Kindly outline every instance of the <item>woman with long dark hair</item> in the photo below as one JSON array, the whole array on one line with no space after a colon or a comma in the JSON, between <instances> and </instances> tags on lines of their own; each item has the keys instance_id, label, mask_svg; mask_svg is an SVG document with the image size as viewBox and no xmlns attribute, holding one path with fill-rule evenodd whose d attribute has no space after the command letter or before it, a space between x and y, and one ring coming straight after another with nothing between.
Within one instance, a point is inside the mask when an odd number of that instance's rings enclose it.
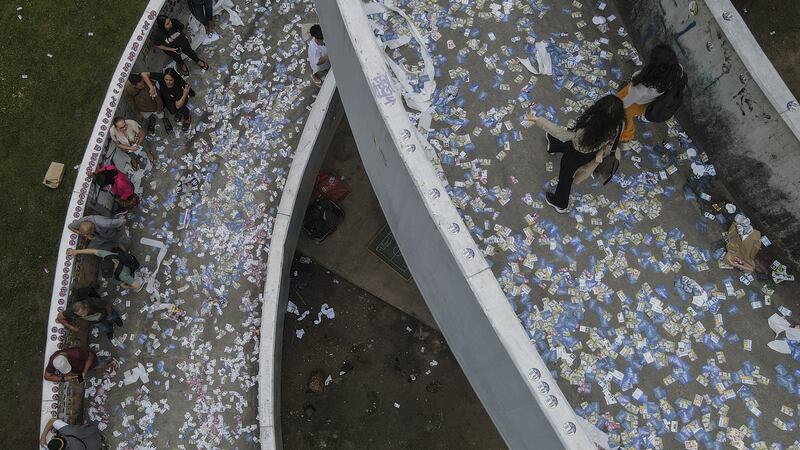
<instances>
[{"instance_id":1,"label":"woman with long dark hair","mask_svg":"<svg viewBox=\"0 0 800 450\"><path fill-rule=\"evenodd\" d=\"M191 113L187 105L190 97L195 96L195 92L185 80L172 68L167 68L163 74L163 82L159 92L163 101L164 108L174 115L176 121L182 122L182 127L183 131L189 131L191 120Z\"/></svg>"},{"instance_id":2,"label":"woman with long dark hair","mask_svg":"<svg viewBox=\"0 0 800 450\"><path fill-rule=\"evenodd\" d=\"M182 54L185 54L204 70L208 70L209 66L205 61L200 59L196 52L191 47L189 40L186 35L186 30L184 25L179 21L164 15L159 15L156 20L156 26L152 32L151 39L154 45L163 51L176 62L178 68L184 76L188 75L189 71L188 67L184 61Z\"/></svg>"},{"instance_id":3,"label":"woman with long dark hair","mask_svg":"<svg viewBox=\"0 0 800 450\"><path fill-rule=\"evenodd\" d=\"M650 55L650 59L643 69L633 74L632 80L616 95L623 100L626 116L626 126L620 138L621 143L633 139L635 132L635 117L644 115L647 109L647 105L680 83L683 71L675 53L670 47L661 44L654 47Z\"/></svg>"},{"instance_id":4,"label":"woman with long dark hair","mask_svg":"<svg viewBox=\"0 0 800 450\"><path fill-rule=\"evenodd\" d=\"M525 127L534 124L547 131L547 153L562 153L560 164L558 183L555 192L545 192L546 202L560 213L567 212L572 183L576 180L576 172L580 170L582 179L591 174L604 157L610 155L613 146L625 123L625 113L622 101L612 94L601 98L579 116L573 128L569 129L557 125L544 118L526 114L524 123Z\"/></svg>"}]
</instances>

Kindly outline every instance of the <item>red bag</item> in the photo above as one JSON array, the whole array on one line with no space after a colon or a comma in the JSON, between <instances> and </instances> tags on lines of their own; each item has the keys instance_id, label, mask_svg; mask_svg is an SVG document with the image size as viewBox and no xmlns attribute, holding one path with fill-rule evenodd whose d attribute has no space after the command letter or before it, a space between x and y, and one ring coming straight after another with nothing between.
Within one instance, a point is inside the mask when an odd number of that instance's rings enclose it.
<instances>
[{"instance_id":1,"label":"red bag","mask_svg":"<svg viewBox=\"0 0 800 450\"><path fill-rule=\"evenodd\" d=\"M324 172L320 172L315 183L312 195L313 198L318 198L322 196L335 203L340 203L350 194L351 190L340 178L330 173Z\"/></svg>"}]
</instances>

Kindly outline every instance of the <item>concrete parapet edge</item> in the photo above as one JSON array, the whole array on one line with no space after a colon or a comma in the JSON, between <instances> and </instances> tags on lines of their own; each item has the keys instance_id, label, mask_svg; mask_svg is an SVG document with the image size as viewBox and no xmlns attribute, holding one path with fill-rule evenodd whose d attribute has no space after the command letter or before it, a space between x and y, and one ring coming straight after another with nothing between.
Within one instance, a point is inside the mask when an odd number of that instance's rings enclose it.
<instances>
[{"instance_id":1,"label":"concrete parapet edge","mask_svg":"<svg viewBox=\"0 0 800 450\"><path fill-rule=\"evenodd\" d=\"M82 217L88 202L91 183L90 175L95 169L108 137L112 119L119 104L125 82L145 44L146 39L165 0L150 0L133 32L119 60L108 88L83 156L72 191L58 250L53 288L51 296L44 354L43 371L47 364L49 356L62 345L66 329L55 321L60 309L66 306L73 274L75 258L66 256L66 249L75 247L78 241L78 235L68 230L67 225L77 218ZM57 384L43 380L40 422L40 433L53 414L57 403Z\"/></svg>"},{"instance_id":2,"label":"concrete parapet edge","mask_svg":"<svg viewBox=\"0 0 800 450\"><path fill-rule=\"evenodd\" d=\"M331 72L326 78L309 115L297 146L281 197L271 236L262 303L261 329L259 349L259 363L258 412L261 448L267 450L282 448L280 417L282 338L284 317L287 305L290 269L306 209L317 174L335 133L344 115L344 111L336 89L335 75Z\"/></svg>"},{"instance_id":3,"label":"concrete parapet edge","mask_svg":"<svg viewBox=\"0 0 800 450\"><path fill-rule=\"evenodd\" d=\"M338 85L364 166L392 231L426 302L472 386L509 448L595 448L577 423L574 413L512 309L487 263L445 190L443 173L437 174L423 150L425 144L417 139L399 95L377 97L375 85L389 74L360 0L317 0L316 4L334 69L339 76Z\"/></svg>"},{"instance_id":4,"label":"concrete parapet edge","mask_svg":"<svg viewBox=\"0 0 800 450\"><path fill-rule=\"evenodd\" d=\"M717 171L721 192L711 192L715 201L734 201L741 211L748 215L759 230L775 244L770 249L772 258L783 258L796 267L800 264L800 242L796 238L800 230L800 146L798 136L799 111L789 111L788 103L795 100L729 0L677 1L653 0L614 0L637 47L646 59L648 50L658 43L667 43L675 49L688 74L689 82L684 104L676 116L697 147L708 154Z\"/></svg>"},{"instance_id":5,"label":"concrete parapet edge","mask_svg":"<svg viewBox=\"0 0 800 450\"><path fill-rule=\"evenodd\" d=\"M772 105L798 139L800 139L800 107L795 107L794 111L790 110L789 104L793 102L797 106L797 100L789 89L759 45L739 13L729 0L704 0L721 30L722 30L756 83L764 93Z\"/></svg>"}]
</instances>

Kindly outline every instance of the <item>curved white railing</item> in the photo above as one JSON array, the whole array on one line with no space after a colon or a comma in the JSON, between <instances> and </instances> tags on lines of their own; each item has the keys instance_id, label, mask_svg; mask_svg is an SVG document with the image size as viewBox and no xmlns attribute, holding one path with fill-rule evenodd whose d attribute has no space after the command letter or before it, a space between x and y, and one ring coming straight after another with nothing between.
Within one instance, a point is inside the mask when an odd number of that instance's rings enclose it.
<instances>
[{"instance_id":1,"label":"curved white railing","mask_svg":"<svg viewBox=\"0 0 800 450\"><path fill-rule=\"evenodd\" d=\"M44 368L47 364L49 356L62 347L65 340L65 328L55 321L59 312L63 310L67 302L73 274L75 259L66 255L66 249L75 247L78 241L78 235L68 230L67 225L75 219L83 216L88 199L91 183L90 175L95 169L108 137L109 130L123 91L124 84L139 55L158 14L166 0L151 0L148 4L129 40L118 63L98 116L79 168L68 207L58 252L47 330L47 341L44 354ZM56 412L58 404L58 384L43 380L40 430Z\"/></svg>"},{"instance_id":2,"label":"curved white railing","mask_svg":"<svg viewBox=\"0 0 800 450\"><path fill-rule=\"evenodd\" d=\"M333 136L344 114L336 90L336 82L332 71L326 78L310 112L297 146L281 197L274 223L270 244L265 285L262 300L262 311L259 356L259 387L258 400L261 449L266 450L281 448L280 412L281 356L283 325L288 297L289 273L306 209L317 173Z\"/></svg>"},{"instance_id":3,"label":"curved white railing","mask_svg":"<svg viewBox=\"0 0 800 450\"><path fill-rule=\"evenodd\" d=\"M427 144L415 133L399 93L394 92L382 50L378 45L360 0L317 0L316 4L334 69L338 75L338 86L363 163L384 213L417 285L464 372L498 430L510 448L595 448L576 419L575 414L512 309L470 232L449 197L443 183L423 150Z\"/></svg>"}]
</instances>

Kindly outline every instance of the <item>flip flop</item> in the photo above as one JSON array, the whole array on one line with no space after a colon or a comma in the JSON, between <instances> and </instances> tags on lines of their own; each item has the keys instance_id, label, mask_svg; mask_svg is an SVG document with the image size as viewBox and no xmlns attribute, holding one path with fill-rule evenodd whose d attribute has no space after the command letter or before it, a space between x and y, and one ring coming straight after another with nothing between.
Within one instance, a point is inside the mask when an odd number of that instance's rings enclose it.
<instances>
[{"instance_id":1,"label":"flip flop","mask_svg":"<svg viewBox=\"0 0 800 450\"><path fill-rule=\"evenodd\" d=\"M189 74L189 70L188 66L184 63L182 63L179 68L180 72L183 76L188 76Z\"/></svg>"},{"instance_id":2,"label":"flip flop","mask_svg":"<svg viewBox=\"0 0 800 450\"><path fill-rule=\"evenodd\" d=\"M190 127L191 120L187 118L187 119L183 121L182 128L182 129L184 132L189 131Z\"/></svg>"},{"instance_id":3,"label":"flip flop","mask_svg":"<svg viewBox=\"0 0 800 450\"><path fill-rule=\"evenodd\" d=\"M197 63L198 66L205 71L206 70L208 70L209 66L207 62L203 60L199 60Z\"/></svg>"}]
</instances>

